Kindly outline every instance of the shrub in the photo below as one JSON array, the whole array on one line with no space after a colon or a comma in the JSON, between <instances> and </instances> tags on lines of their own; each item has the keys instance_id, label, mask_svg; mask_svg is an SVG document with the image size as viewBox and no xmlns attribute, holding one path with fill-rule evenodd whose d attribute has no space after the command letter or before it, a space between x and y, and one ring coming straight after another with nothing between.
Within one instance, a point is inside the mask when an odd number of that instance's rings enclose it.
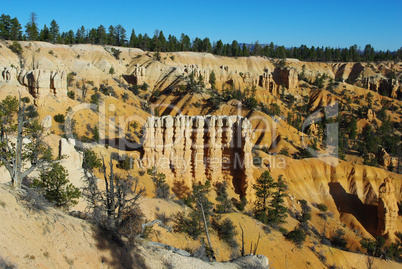
<instances>
[{"instance_id":1,"label":"shrub","mask_svg":"<svg viewBox=\"0 0 402 269\"><path fill-rule=\"evenodd\" d=\"M96 93L92 95L91 96L90 102L97 105L99 104L100 96L100 94L98 93Z\"/></svg>"},{"instance_id":2,"label":"shrub","mask_svg":"<svg viewBox=\"0 0 402 269\"><path fill-rule=\"evenodd\" d=\"M346 250L347 242L346 238L344 237L345 233L343 230L339 229L337 229L335 235L331 237L331 242L334 247L344 250Z\"/></svg>"},{"instance_id":3,"label":"shrub","mask_svg":"<svg viewBox=\"0 0 402 269\"><path fill-rule=\"evenodd\" d=\"M109 74L113 75L114 73L115 75L115 69L112 67L114 66L110 67L109 72Z\"/></svg>"},{"instance_id":4,"label":"shrub","mask_svg":"<svg viewBox=\"0 0 402 269\"><path fill-rule=\"evenodd\" d=\"M21 101L25 103L30 103L30 98L28 97L23 97L22 96Z\"/></svg>"},{"instance_id":5,"label":"shrub","mask_svg":"<svg viewBox=\"0 0 402 269\"><path fill-rule=\"evenodd\" d=\"M17 41L13 41L13 44L9 46L9 49L13 52L19 55L23 54L22 53L22 47Z\"/></svg>"},{"instance_id":6,"label":"shrub","mask_svg":"<svg viewBox=\"0 0 402 269\"><path fill-rule=\"evenodd\" d=\"M322 204L318 204L317 207L321 212L325 212L329 209L328 208L325 204L321 203Z\"/></svg>"},{"instance_id":7,"label":"shrub","mask_svg":"<svg viewBox=\"0 0 402 269\"><path fill-rule=\"evenodd\" d=\"M187 216L180 212L174 216L173 220L174 222L174 231L179 232L184 232L188 234L192 239L196 240L198 237L202 232L202 228L200 225L200 221L195 211L193 211L188 215L190 216Z\"/></svg>"},{"instance_id":8,"label":"shrub","mask_svg":"<svg viewBox=\"0 0 402 269\"><path fill-rule=\"evenodd\" d=\"M296 227L295 229L286 234L286 238L289 240L293 241L298 247L302 247L303 244L306 238L306 235L303 229Z\"/></svg>"},{"instance_id":9,"label":"shrub","mask_svg":"<svg viewBox=\"0 0 402 269\"><path fill-rule=\"evenodd\" d=\"M301 223L306 222L311 219L311 208L307 205L307 201L305 200L301 200L298 202L300 202L302 210L302 214L300 219L299 220Z\"/></svg>"},{"instance_id":10,"label":"shrub","mask_svg":"<svg viewBox=\"0 0 402 269\"><path fill-rule=\"evenodd\" d=\"M132 85L132 86L128 88L134 95L138 95L140 94L139 90L139 86L137 85Z\"/></svg>"},{"instance_id":11,"label":"shrub","mask_svg":"<svg viewBox=\"0 0 402 269\"><path fill-rule=\"evenodd\" d=\"M75 93L72 91L68 91L67 94L68 97L73 100L75 99Z\"/></svg>"},{"instance_id":12,"label":"shrub","mask_svg":"<svg viewBox=\"0 0 402 269\"><path fill-rule=\"evenodd\" d=\"M320 213L318 214L319 216L320 217L324 220L326 221L328 217L327 218L327 214L323 213Z\"/></svg>"},{"instance_id":13,"label":"shrub","mask_svg":"<svg viewBox=\"0 0 402 269\"><path fill-rule=\"evenodd\" d=\"M115 58L115 59L119 60L119 57L122 51L118 49L116 49L112 47L111 49L112 53Z\"/></svg>"},{"instance_id":14,"label":"shrub","mask_svg":"<svg viewBox=\"0 0 402 269\"><path fill-rule=\"evenodd\" d=\"M58 114L54 116L54 120L59 123L64 123L65 121L65 116L62 114Z\"/></svg>"},{"instance_id":15,"label":"shrub","mask_svg":"<svg viewBox=\"0 0 402 269\"><path fill-rule=\"evenodd\" d=\"M149 85L148 84L144 82L140 87L141 90L143 91L147 91L149 87Z\"/></svg>"},{"instance_id":16,"label":"shrub","mask_svg":"<svg viewBox=\"0 0 402 269\"><path fill-rule=\"evenodd\" d=\"M67 170L59 163L55 162L51 166L44 169L40 173L39 180L35 179L32 186L40 188L43 192L45 198L50 202L54 203L58 207L64 207L68 208L69 206L77 204L77 200L80 196L80 192L78 188L69 183Z\"/></svg>"},{"instance_id":17,"label":"shrub","mask_svg":"<svg viewBox=\"0 0 402 269\"><path fill-rule=\"evenodd\" d=\"M216 232L217 230L218 236L219 238L230 245L232 248L237 247L237 243L234 239L234 237L238 234L233 223L230 219L226 218L221 222L220 223L215 219L213 219L212 224L213 227Z\"/></svg>"}]
</instances>

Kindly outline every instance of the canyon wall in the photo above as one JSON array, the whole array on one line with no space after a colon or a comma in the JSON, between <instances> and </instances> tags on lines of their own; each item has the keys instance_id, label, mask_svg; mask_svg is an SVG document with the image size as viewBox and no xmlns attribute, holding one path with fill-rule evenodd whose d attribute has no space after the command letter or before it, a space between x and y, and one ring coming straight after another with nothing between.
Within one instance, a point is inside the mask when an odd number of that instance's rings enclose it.
<instances>
[{"instance_id":1,"label":"canyon wall","mask_svg":"<svg viewBox=\"0 0 402 269\"><path fill-rule=\"evenodd\" d=\"M199 182L203 183L207 180L214 182L232 179L236 192L243 196L250 192L253 175L252 161L253 135L252 126L249 120L240 116L180 116L173 117L169 116L157 117L152 116L147 119L143 143L144 152L142 160L144 168L157 167L159 171L165 173L169 184L178 182L191 188L193 182Z\"/></svg>"}]
</instances>

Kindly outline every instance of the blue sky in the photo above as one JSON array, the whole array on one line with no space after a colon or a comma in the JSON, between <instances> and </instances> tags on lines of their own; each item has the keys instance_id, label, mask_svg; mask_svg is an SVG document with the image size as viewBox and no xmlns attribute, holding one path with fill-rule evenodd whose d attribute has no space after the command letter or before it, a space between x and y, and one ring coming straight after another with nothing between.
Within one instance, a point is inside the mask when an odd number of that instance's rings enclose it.
<instances>
[{"instance_id":1,"label":"blue sky","mask_svg":"<svg viewBox=\"0 0 402 269\"><path fill-rule=\"evenodd\" d=\"M124 1L118 0L110 1L75 1L50 1L0 0L0 14L4 13L18 18L23 27L27 22L31 12L36 12L38 19L38 24L41 29L45 23L49 26L51 20L55 19L60 27L61 31L76 30L82 25L88 28L95 28L102 24L107 28L111 25L121 24L127 31L129 35L133 27L137 33L152 35L156 29L162 30L167 38L170 33L179 38L182 33L188 34L191 39L208 37L213 41L221 40L226 43L231 43L233 39L239 42L250 43L257 41L261 43L271 43L288 47L304 44L308 46L318 46L347 47L356 44L363 49L366 44L370 44L377 50L396 50L402 47L402 0L367 1L315 1L311 0L299 1L295 0L269 1L206 0L202 1L195 0L179 1Z\"/></svg>"}]
</instances>

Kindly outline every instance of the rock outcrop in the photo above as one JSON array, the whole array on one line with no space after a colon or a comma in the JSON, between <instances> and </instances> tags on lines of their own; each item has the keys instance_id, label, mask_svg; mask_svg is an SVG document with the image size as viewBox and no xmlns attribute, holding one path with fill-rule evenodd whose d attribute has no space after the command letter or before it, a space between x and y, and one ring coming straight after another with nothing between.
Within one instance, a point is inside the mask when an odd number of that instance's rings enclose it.
<instances>
[{"instance_id":1,"label":"rock outcrop","mask_svg":"<svg viewBox=\"0 0 402 269\"><path fill-rule=\"evenodd\" d=\"M29 92L35 99L35 105L39 104L41 99L46 96L51 95L55 96L59 98L67 97L67 80L66 75L64 71L53 71L40 69L36 69L31 71L21 70L18 76L18 80L20 84L27 87Z\"/></svg>"},{"instance_id":2,"label":"rock outcrop","mask_svg":"<svg viewBox=\"0 0 402 269\"><path fill-rule=\"evenodd\" d=\"M372 122L376 117L375 113L370 109L368 109L367 116L367 120L368 122Z\"/></svg>"},{"instance_id":3,"label":"rock outcrop","mask_svg":"<svg viewBox=\"0 0 402 269\"><path fill-rule=\"evenodd\" d=\"M139 85L143 84L144 81L146 68L137 64L133 71L132 75L135 79L135 82L133 84Z\"/></svg>"},{"instance_id":4,"label":"rock outcrop","mask_svg":"<svg viewBox=\"0 0 402 269\"><path fill-rule=\"evenodd\" d=\"M197 66L199 65L194 65L194 64L192 65L185 65L184 68L184 72L188 75L193 74L194 78L195 81L199 81L201 77L201 79L205 85L206 84L209 83L210 73L211 72L207 69L202 69Z\"/></svg>"},{"instance_id":5,"label":"rock outcrop","mask_svg":"<svg viewBox=\"0 0 402 269\"><path fill-rule=\"evenodd\" d=\"M378 92L379 87L380 85L380 81L379 77L376 77L372 76L370 77L364 77L363 80L363 87L370 90Z\"/></svg>"},{"instance_id":6,"label":"rock outcrop","mask_svg":"<svg viewBox=\"0 0 402 269\"><path fill-rule=\"evenodd\" d=\"M318 136L319 132L318 128L318 124L314 123L314 120L309 127L307 131L308 134L314 136Z\"/></svg>"},{"instance_id":7,"label":"rock outcrop","mask_svg":"<svg viewBox=\"0 0 402 269\"><path fill-rule=\"evenodd\" d=\"M280 87L283 86L287 89L289 93L293 93L298 87L298 74L296 68L289 68L286 67L282 68L275 68L273 72L270 72L267 68L262 75L259 76L259 81L257 85L267 90L274 95L278 95Z\"/></svg>"},{"instance_id":8,"label":"rock outcrop","mask_svg":"<svg viewBox=\"0 0 402 269\"><path fill-rule=\"evenodd\" d=\"M402 85L400 85L398 79L391 79L393 78L388 79L383 77L377 76L373 76L369 77L364 77L363 80L363 87L370 90L377 92L381 94L386 95L392 98L397 98L401 95L402 91Z\"/></svg>"},{"instance_id":9,"label":"rock outcrop","mask_svg":"<svg viewBox=\"0 0 402 269\"><path fill-rule=\"evenodd\" d=\"M17 69L13 67L4 67L3 71L1 73L1 78L5 81L7 82L16 80L17 78Z\"/></svg>"},{"instance_id":10,"label":"rock outcrop","mask_svg":"<svg viewBox=\"0 0 402 269\"><path fill-rule=\"evenodd\" d=\"M379 161L379 164L383 166L384 168L389 169L390 167L397 168L398 168L399 162L399 158L397 157L392 157L383 147L377 154L377 156L376 156Z\"/></svg>"},{"instance_id":11,"label":"rock outcrop","mask_svg":"<svg viewBox=\"0 0 402 269\"><path fill-rule=\"evenodd\" d=\"M70 138L66 139L65 138L61 138L59 148L59 156L60 158L64 156L68 159L70 163L73 163L77 165L77 167L82 167L83 158L82 154L75 149L75 147L76 143L74 139Z\"/></svg>"},{"instance_id":12,"label":"rock outcrop","mask_svg":"<svg viewBox=\"0 0 402 269\"><path fill-rule=\"evenodd\" d=\"M249 120L240 116L179 116L173 117L169 116L157 117L150 116L146 121L143 145L144 152L142 162L145 168L156 166L159 170L167 175L167 181L173 185L173 179L191 187L193 181L204 183L207 179L212 182L221 181L231 176L240 195L246 195L250 190L249 185L253 178L252 159L253 135L252 126Z\"/></svg>"},{"instance_id":13,"label":"rock outcrop","mask_svg":"<svg viewBox=\"0 0 402 269\"><path fill-rule=\"evenodd\" d=\"M274 95L277 95L278 93L277 88L278 88L273 79L272 74L268 72L264 72L259 78L259 83L257 84L261 87L262 87L267 90Z\"/></svg>"},{"instance_id":14,"label":"rock outcrop","mask_svg":"<svg viewBox=\"0 0 402 269\"><path fill-rule=\"evenodd\" d=\"M393 236L397 228L396 226L396 222L398 215L398 208L397 199L394 186L390 178L386 178L379 188L378 213L378 217L377 234L381 236Z\"/></svg>"},{"instance_id":15,"label":"rock outcrop","mask_svg":"<svg viewBox=\"0 0 402 269\"><path fill-rule=\"evenodd\" d=\"M279 79L280 77L279 85L283 85L290 91L298 88L298 74L296 69L294 68L279 68Z\"/></svg>"},{"instance_id":16,"label":"rock outcrop","mask_svg":"<svg viewBox=\"0 0 402 269\"><path fill-rule=\"evenodd\" d=\"M41 122L41 126L46 129L51 128L52 126L52 118L49 114L48 116L44 117Z\"/></svg>"}]
</instances>

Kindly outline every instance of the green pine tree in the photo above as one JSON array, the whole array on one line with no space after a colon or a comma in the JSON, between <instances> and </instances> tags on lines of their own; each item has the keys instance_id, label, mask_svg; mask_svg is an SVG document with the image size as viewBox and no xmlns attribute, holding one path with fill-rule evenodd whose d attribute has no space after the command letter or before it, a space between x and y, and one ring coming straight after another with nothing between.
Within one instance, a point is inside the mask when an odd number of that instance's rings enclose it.
<instances>
[{"instance_id":1,"label":"green pine tree","mask_svg":"<svg viewBox=\"0 0 402 269\"><path fill-rule=\"evenodd\" d=\"M287 209L284 205L284 199L283 199L286 195L286 191L288 188L284 180L282 175L280 175L277 181L273 184L275 188L275 190L272 194L272 198L269 204L268 215L268 222L272 223L277 224L285 222L285 220L287 216Z\"/></svg>"},{"instance_id":2,"label":"green pine tree","mask_svg":"<svg viewBox=\"0 0 402 269\"><path fill-rule=\"evenodd\" d=\"M68 179L68 171L59 163L55 162L49 167L40 172L40 178L33 181L33 186L40 188L43 192L46 199L54 204L58 207L67 207L77 204L77 200L80 196L80 190L70 183Z\"/></svg>"}]
</instances>

